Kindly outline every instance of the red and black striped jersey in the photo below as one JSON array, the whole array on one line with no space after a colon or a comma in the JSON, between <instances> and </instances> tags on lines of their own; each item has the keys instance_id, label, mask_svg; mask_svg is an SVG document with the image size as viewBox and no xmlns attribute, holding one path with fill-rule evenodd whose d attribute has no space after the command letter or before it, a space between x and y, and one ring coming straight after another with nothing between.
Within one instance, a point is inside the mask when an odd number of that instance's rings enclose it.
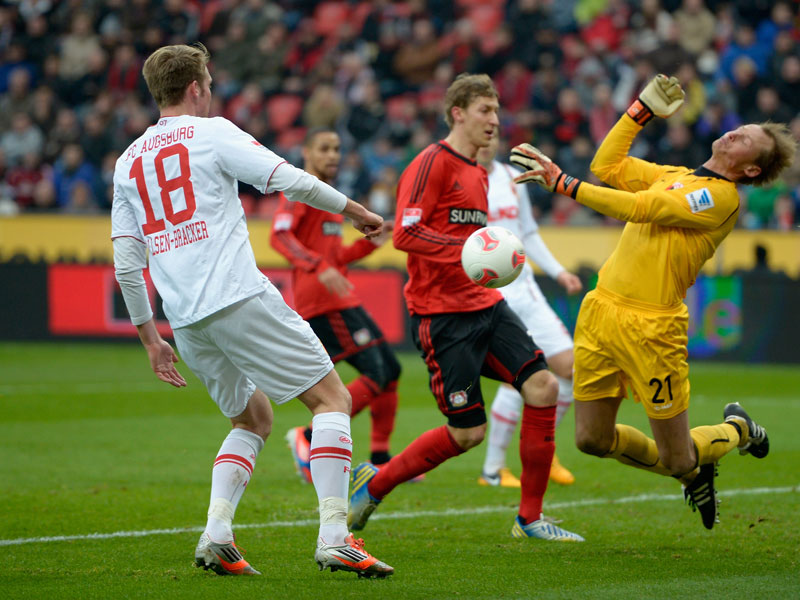
<instances>
[{"instance_id":1,"label":"red and black striped jersey","mask_svg":"<svg viewBox=\"0 0 800 600\"><path fill-rule=\"evenodd\" d=\"M410 313L422 315L475 311L494 305L503 298L499 291L478 286L469 279L461 266L460 257L463 244L471 233L487 224L488 203L487 199L488 177L486 170L474 161L460 154L443 140L429 146L415 158L403 172L398 182L396 219L393 237L395 247L408 253L407 264L409 279L405 287L405 297Z\"/></svg>"},{"instance_id":2,"label":"red and black striped jersey","mask_svg":"<svg viewBox=\"0 0 800 600\"><path fill-rule=\"evenodd\" d=\"M377 247L367 239L360 239L350 245L343 245L341 235L344 218L341 214L328 213L299 202L290 202L280 193L280 202L272 223L271 245L289 261L293 268L293 287L296 311L305 319L330 312L358 306L362 303L352 291L343 297L330 293L318 279L318 274L331 266L337 268L343 275L347 275L347 265L371 253Z\"/></svg>"}]
</instances>

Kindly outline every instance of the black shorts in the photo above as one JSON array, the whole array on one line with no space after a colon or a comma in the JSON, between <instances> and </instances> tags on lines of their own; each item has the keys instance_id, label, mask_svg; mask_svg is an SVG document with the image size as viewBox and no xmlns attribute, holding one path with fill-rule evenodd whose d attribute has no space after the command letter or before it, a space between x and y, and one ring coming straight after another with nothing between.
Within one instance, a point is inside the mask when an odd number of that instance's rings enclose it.
<instances>
[{"instance_id":1,"label":"black shorts","mask_svg":"<svg viewBox=\"0 0 800 600\"><path fill-rule=\"evenodd\" d=\"M428 368L430 386L440 410L448 419L448 424L457 428L467 428L481 425L486 422L485 408L480 387L480 375L511 384L519 391L530 374L548 368L543 352L538 348L517 315L504 300L495 305L479 311L425 316L411 315L412 337Z\"/></svg>"},{"instance_id":2,"label":"black shorts","mask_svg":"<svg viewBox=\"0 0 800 600\"><path fill-rule=\"evenodd\" d=\"M362 306L326 313L307 320L327 351L334 363L344 360L353 366L357 371L373 380L380 390L399 378L401 367L392 349L386 342L382 332Z\"/></svg>"}]
</instances>

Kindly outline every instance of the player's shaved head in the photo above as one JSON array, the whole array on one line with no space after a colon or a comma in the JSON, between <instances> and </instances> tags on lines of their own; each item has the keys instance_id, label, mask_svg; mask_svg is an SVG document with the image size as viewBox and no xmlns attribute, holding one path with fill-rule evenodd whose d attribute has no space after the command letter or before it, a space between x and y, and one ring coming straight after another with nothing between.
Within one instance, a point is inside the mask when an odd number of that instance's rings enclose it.
<instances>
[{"instance_id":1,"label":"player's shaved head","mask_svg":"<svg viewBox=\"0 0 800 600\"><path fill-rule=\"evenodd\" d=\"M173 45L160 48L151 54L145 62L143 68L143 75L149 89L159 108L169 107L180 103L188 86L194 81L202 83L207 76L206 66L210 58L210 54L204 45L199 42L193 45Z\"/></svg>"},{"instance_id":2,"label":"player's shaved head","mask_svg":"<svg viewBox=\"0 0 800 600\"><path fill-rule=\"evenodd\" d=\"M314 143L316 137L321 134L326 133L331 133L335 134L337 133L335 129L330 127L319 126L319 127L310 128L307 132L304 138L303 143L303 147L311 147Z\"/></svg>"}]
</instances>

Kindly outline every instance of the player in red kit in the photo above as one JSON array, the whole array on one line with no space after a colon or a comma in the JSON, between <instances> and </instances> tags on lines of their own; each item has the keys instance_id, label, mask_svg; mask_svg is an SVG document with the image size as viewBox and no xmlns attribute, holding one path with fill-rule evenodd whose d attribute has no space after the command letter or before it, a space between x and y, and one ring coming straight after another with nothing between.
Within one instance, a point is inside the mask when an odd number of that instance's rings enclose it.
<instances>
[{"instance_id":1,"label":"player in red kit","mask_svg":"<svg viewBox=\"0 0 800 600\"><path fill-rule=\"evenodd\" d=\"M343 216L320 210L299 202L290 202L283 195L273 221L271 245L293 265L293 286L296 310L310 324L334 363L345 360L361 374L347 385L352 398L351 418L369 405L372 424L370 447L372 464L382 464L389 461L389 441L394 425L397 402L397 388L401 367L394 353L385 340L382 332L362 306L346 276L348 264L370 254L389 238L391 227L379 236L370 240L361 238L349 246L342 243ZM303 144L304 170L331 185L336 178L341 157L339 136L331 129L310 129ZM287 432L286 439L292 452L298 472L306 481L311 482L309 463L311 427L295 427Z\"/></svg>"},{"instance_id":2,"label":"player in red kit","mask_svg":"<svg viewBox=\"0 0 800 600\"><path fill-rule=\"evenodd\" d=\"M376 507L394 487L479 444L485 436L487 419L480 387L481 374L513 385L524 399L520 446L522 468L520 509L511 531L513 537L566 541L583 541L582 537L547 522L541 514L554 448L554 429L558 384L549 371L543 354L499 292L473 284L460 266L461 246L472 232L486 225L488 209L488 174L476 161L478 149L488 145L499 126L497 93L488 75L460 75L448 89L445 98L445 118L451 130L447 138L429 146L403 171L398 186L394 246L407 252L409 280L405 288L413 339L428 367L430 387L447 424L426 432L380 469L366 462L354 468L348 523L353 530L361 530Z\"/></svg>"}]
</instances>

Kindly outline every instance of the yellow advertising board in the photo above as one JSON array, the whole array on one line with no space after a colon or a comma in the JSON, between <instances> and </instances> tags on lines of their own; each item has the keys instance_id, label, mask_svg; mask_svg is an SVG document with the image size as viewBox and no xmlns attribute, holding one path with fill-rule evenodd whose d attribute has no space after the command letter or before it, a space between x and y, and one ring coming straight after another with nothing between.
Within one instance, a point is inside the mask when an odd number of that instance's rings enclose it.
<instances>
[{"instance_id":1,"label":"yellow advertising board","mask_svg":"<svg viewBox=\"0 0 800 600\"><path fill-rule=\"evenodd\" d=\"M34 261L111 262L110 219L107 215L95 216L47 215L21 215L13 217L0 217L0 263L10 260L17 256L24 256ZM755 246L761 245L767 248L771 268L784 271L793 278L800 278L800 230L790 232L734 230L703 269L709 274L726 274L738 269L750 269L754 264ZM553 253L566 268L573 270L583 267L598 268L613 249L622 229L615 227L541 227L541 234ZM270 221L251 219L249 225L251 239L257 261L260 267L286 266L286 261L269 244ZM405 254L387 244L358 264L368 267L388 267L405 268ZM355 239L358 235L354 229L345 227L346 239Z\"/></svg>"}]
</instances>

